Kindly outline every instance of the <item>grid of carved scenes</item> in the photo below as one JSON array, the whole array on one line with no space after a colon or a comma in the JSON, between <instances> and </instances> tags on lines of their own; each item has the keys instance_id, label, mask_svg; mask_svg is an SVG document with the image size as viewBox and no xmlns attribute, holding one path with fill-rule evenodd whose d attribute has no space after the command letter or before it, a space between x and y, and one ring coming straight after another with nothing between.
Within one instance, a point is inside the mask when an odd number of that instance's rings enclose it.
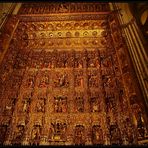
<instances>
[{"instance_id":1,"label":"grid of carved scenes","mask_svg":"<svg viewBox=\"0 0 148 148\"><path fill-rule=\"evenodd\" d=\"M96 30L97 32L96 38L92 33L89 39L103 39L103 46L97 45L93 47L91 43L91 49L84 48L80 50L76 48L69 48L69 50L61 50L57 48L52 48L52 50L44 49L44 45L40 45L38 50L34 42L37 38L30 38L30 33L40 34L40 32L36 26L42 23L37 23L32 26L33 23L20 23L16 32L15 37L19 40L13 40L19 42L17 47L12 41L10 47L1 65L0 78L0 89L2 104L2 113L5 117L1 123L5 126L2 127L2 135L5 135L10 140L12 144L18 144L24 142L27 134L29 138L29 142L36 145L41 142L42 133L48 136L47 142L62 141L67 141L69 135L73 139L71 144L84 145L88 136L92 144L104 144L104 137L107 137L106 128L107 127L110 134L108 138L111 144L120 144L122 141L117 117L118 110L120 105L123 112L128 110L127 103L122 94L124 91L116 53L109 42L112 42L110 35L103 31L101 37L97 36L102 26L102 22L106 26L105 22L91 21L87 27L92 27L94 23L100 23L97 28L91 28L89 34ZM130 119L127 117L128 124L126 133L129 143L133 143L133 128ZM80 39L87 38L82 35L85 30L85 24L82 20L78 25L80 28L76 30L81 33ZM11 121L14 124L13 129L9 130L10 134L6 134L6 131L10 124ZM19 119L8 120L12 115L16 115ZM59 31L63 29L53 28L48 31ZM76 22L70 22L70 25L77 27ZM45 123L45 117L48 117L48 126ZM108 120L105 122L104 111L105 111ZM122 101L118 105L118 100L119 96ZM43 31L45 26L41 26L41 31ZM1 144L6 138L1 138ZM45 128L47 126L47 131L43 131L45 125ZM67 22L63 22L62 26L66 25ZM67 32L73 31L75 28L71 29ZM57 21L53 27L57 26ZM45 41L43 37L40 41ZM57 36L54 41L58 40ZM70 37L72 38L79 39L76 37ZM27 132L28 126L30 131ZM68 117L69 114L72 118Z\"/></svg>"},{"instance_id":2,"label":"grid of carved scenes","mask_svg":"<svg viewBox=\"0 0 148 148\"><path fill-rule=\"evenodd\" d=\"M25 22L20 22L18 26L16 37L23 41L22 45L23 44L26 47L38 49L41 48L47 49L51 48L62 47L68 48L73 47L98 47L102 48L106 46L106 40L104 36L105 32L105 28L107 27L107 22L102 20L94 20L90 21L76 21L78 22L70 21L65 21L61 22L57 21L51 22L42 22L44 23L36 22L29 22L23 23Z\"/></svg>"},{"instance_id":3,"label":"grid of carved scenes","mask_svg":"<svg viewBox=\"0 0 148 148\"><path fill-rule=\"evenodd\" d=\"M54 50L50 51L46 50L37 50L27 49L21 50L16 47L11 47L11 45L1 66L1 81L3 89L3 95L4 93L6 98L8 104L4 104L3 114L8 115L12 115L16 107L18 108L17 110L18 114L21 113L28 114L32 112L39 113L46 113L46 106L50 106L51 102L52 113L68 113L69 111L75 113L84 113L89 111L93 113L97 112L101 112L104 106L103 103L103 98L106 98L107 112L109 112L113 108L116 112L116 105L114 102L114 92L116 85L114 82L114 76L119 74L117 61L116 54L112 51L104 49L86 50L64 50L66 51ZM62 121L62 122L51 123L52 136L51 141L62 139L65 135L65 131L68 127L67 123ZM85 125L76 125L75 130L75 136L74 140L76 144L84 143L85 139L83 134L85 130ZM33 126L31 139L35 139L33 141L38 143L38 138L34 136L35 134L39 135L41 132L41 128L38 124ZM17 126L16 136L13 141L14 143L20 141L19 133L23 134L24 126ZM100 125L94 125L93 130L91 131L95 132L94 128L95 129L101 130ZM73 94L72 98L74 104L70 104L69 98L69 94ZM104 89L106 97L102 95L100 91L100 88ZM74 105L74 110L70 110L70 106ZM53 100L49 103L49 97L51 100L51 95ZM27 118L25 120L25 124L28 123ZM66 88L67 92L63 93L65 88ZM57 91L62 89L62 93ZM86 98L88 99L86 104ZM93 141L96 138L92 138ZM15 94L9 93L11 92Z\"/></svg>"}]
</instances>

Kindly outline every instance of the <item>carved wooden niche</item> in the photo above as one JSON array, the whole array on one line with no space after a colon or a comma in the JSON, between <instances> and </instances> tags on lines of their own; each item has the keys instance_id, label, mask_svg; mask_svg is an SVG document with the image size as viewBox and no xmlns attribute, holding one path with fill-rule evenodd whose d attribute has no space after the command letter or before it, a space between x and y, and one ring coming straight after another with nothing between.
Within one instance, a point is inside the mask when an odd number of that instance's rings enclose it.
<instances>
[{"instance_id":1,"label":"carved wooden niche","mask_svg":"<svg viewBox=\"0 0 148 148\"><path fill-rule=\"evenodd\" d=\"M12 89L12 91L8 90L8 92L5 92L6 94L5 98L7 98L3 100L4 102L3 107L5 116L6 115L12 115L15 109L17 101L18 101L18 95L17 91L13 91Z\"/></svg>"},{"instance_id":2,"label":"carved wooden niche","mask_svg":"<svg viewBox=\"0 0 148 148\"><path fill-rule=\"evenodd\" d=\"M42 62L40 58L41 52L42 51L32 51L29 56L28 61L29 59L29 67L32 68L40 68L40 67L42 64Z\"/></svg>"},{"instance_id":3,"label":"carved wooden niche","mask_svg":"<svg viewBox=\"0 0 148 148\"><path fill-rule=\"evenodd\" d=\"M84 66L83 52L77 51L75 53L75 61L74 59L75 63L75 68L83 68Z\"/></svg>"},{"instance_id":4,"label":"carved wooden niche","mask_svg":"<svg viewBox=\"0 0 148 148\"><path fill-rule=\"evenodd\" d=\"M112 65L113 67L112 62L112 56L107 53L107 51L102 51L100 54L101 67L102 75L112 75L113 74L113 70Z\"/></svg>"},{"instance_id":5,"label":"carved wooden niche","mask_svg":"<svg viewBox=\"0 0 148 148\"><path fill-rule=\"evenodd\" d=\"M88 86L91 87L96 87L96 89L99 85L98 82L99 84L98 71L94 70L92 70L88 72Z\"/></svg>"},{"instance_id":6,"label":"carved wooden niche","mask_svg":"<svg viewBox=\"0 0 148 148\"><path fill-rule=\"evenodd\" d=\"M51 123L50 129L49 132L50 132L49 135L49 140L52 141L66 141L67 135L67 126L66 122L58 120L55 120L55 121Z\"/></svg>"},{"instance_id":7,"label":"carved wooden niche","mask_svg":"<svg viewBox=\"0 0 148 148\"><path fill-rule=\"evenodd\" d=\"M98 54L96 50L94 51L87 51L87 67L90 68L99 68L100 66Z\"/></svg>"},{"instance_id":8,"label":"carved wooden niche","mask_svg":"<svg viewBox=\"0 0 148 148\"><path fill-rule=\"evenodd\" d=\"M122 143L121 133L119 128L117 124L115 123L116 124L111 124L109 129L110 133L110 144L113 145L121 145Z\"/></svg>"},{"instance_id":9,"label":"carved wooden niche","mask_svg":"<svg viewBox=\"0 0 148 148\"><path fill-rule=\"evenodd\" d=\"M49 73L51 72L47 71L40 71L39 77L37 78L39 78L39 82L38 86L39 88L43 88L46 87L44 88L48 87L49 83Z\"/></svg>"},{"instance_id":10,"label":"carved wooden niche","mask_svg":"<svg viewBox=\"0 0 148 148\"><path fill-rule=\"evenodd\" d=\"M133 115L135 120L135 124L134 122L136 129L137 127L138 133L138 139L144 139L148 133L147 129L146 128L146 124L145 119L143 114L144 114L141 108L143 108L139 106L142 106L137 103L139 102L135 102L131 107L132 107L132 112L133 110L134 115ZM136 99L135 97L134 99Z\"/></svg>"},{"instance_id":11,"label":"carved wooden niche","mask_svg":"<svg viewBox=\"0 0 148 148\"><path fill-rule=\"evenodd\" d=\"M55 87L68 87L69 85L69 81L68 74L66 72L62 73L61 72L57 72L55 75L54 84Z\"/></svg>"},{"instance_id":12,"label":"carved wooden niche","mask_svg":"<svg viewBox=\"0 0 148 148\"><path fill-rule=\"evenodd\" d=\"M123 133L125 137L126 142L129 144L133 144L134 140L134 125L133 127L132 122L130 118L126 118L123 122L124 125L123 129Z\"/></svg>"},{"instance_id":13,"label":"carved wooden niche","mask_svg":"<svg viewBox=\"0 0 148 148\"><path fill-rule=\"evenodd\" d=\"M6 139L7 139L10 122L10 119L8 118L6 119L4 119L1 124L0 127L0 134L1 132L0 137L0 145L3 145Z\"/></svg>"},{"instance_id":14,"label":"carved wooden niche","mask_svg":"<svg viewBox=\"0 0 148 148\"><path fill-rule=\"evenodd\" d=\"M137 122L138 136L139 140L140 138L144 139L146 137L147 131L145 124L144 118L143 117L142 112L139 111L137 117Z\"/></svg>"},{"instance_id":15,"label":"carved wooden niche","mask_svg":"<svg viewBox=\"0 0 148 148\"><path fill-rule=\"evenodd\" d=\"M85 108L84 110L84 97L82 93L77 93L75 99L74 104L75 102L75 111L78 112L84 112Z\"/></svg>"},{"instance_id":16,"label":"carved wooden niche","mask_svg":"<svg viewBox=\"0 0 148 148\"><path fill-rule=\"evenodd\" d=\"M13 68L17 69L26 68L28 60L28 52L23 50L20 51L22 52L19 52L15 58L15 62L14 63Z\"/></svg>"},{"instance_id":17,"label":"carved wooden niche","mask_svg":"<svg viewBox=\"0 0 148 148\"><path fill-rule=\"evenodd\" d=\"M23 141L24 137L25 129L25 122L20 123L18 124L14 133L13 139L12 142L13 145L21 145Z\"/></svg>"},{"instance_id":18,"label":"carved wooden niche","mask_svg":"<svg viewBox=\"0 0 148 148\"><path fill-rule=\"evenodd\" d=\"M75 85L74 83L75 87L82 87L83 89L84 85L84 81L83 72L82 70L77 70L76 72L75 70L74 77L74 81Z\"/></svg>"},{"instance_id":19,"label":"carved wooden niche","mask_svg":"<svg viewBox=\"0 0 148 148\"><path fill-rule=\"evenodd\" d=\"M103 78L102 83L103 81L103 85L105 90L110 89L115 89L116 87L116 83L115 78L109 75L110 76L105 76L101 78Z\"/></svg>"},{"instance_id":20,"label":"carved wooden niche","mask_svg":"<svg viewBox=\"0 0 148 148\"><path fill-rule=\"evenodd\" d=\"M116 109L116 99L115 94L113 90L107 90L105 93L105 97L106 111L108 112L112 111Z\"/></svg>"},{"instance_id":21,"label":"carved wooden niche","mask_svg":"<svg viewBox=\"0 0 148 148\"><path fill-rule=\"evenodd\" d=\"M36 106L35 108L36 112L40 112L44 113L45 112L45 108L47 96L46 95L41 93L42 94L38 94L36 105Z\"/></svg>"},{"instance_id":22,"label":"carved wooden niche","mask_svg":"<svg viewBox=\"0 0 148 148\"><path fill-rule=\"evenodd\" d=\"M25 82L24 83L26 84L24 84L26 88L34 88L35 84L36 76L36 72L34 71L28 71L25 77Z\"/></svg>"},{"instance_id":23,"label":"carved wooden niche","mask_svg":"<svg viewBox=\"0 0 148 148\"><path fill-rule=\"evenodd\" d=\"M63 113L67 112L68 108L67 103L67 97L63 96L58 96L60 97L54 97L54 112L57 113Z\"/></svg>"},{"instance_id":24,"label":"carved wooden niche","mask_svg":"<svg viewBox=\"0 0 148 148\"><path fill-rule=\"evenodd\" d=\"M128 70L128 60L126 54L124 50L125 50L124 47L120 47L122 48L119 48L118 52L119 60L121 65L122 71L122 73L126 73Z\"/></svg>"},{"instance_id":25,"label":"carved wooden niche","mask_svg":"<svg viewBox=\"0 0 148 148\"><path fill-rule=\"evenodd\" d=\"M60 51L59 53L58 51L57 64L57 68L67 68L72 66L72 64L71 61L72 63L71 59L72 61L71 54L71 53L67 51Z\"/></svg>"},{"instance_id":26,"label":"carved wooden niche","mask_svg":"<svg viewBox=\"0 0 148 148\"><path fill-rule=\"evenodd\" d=\"M100 125L93 125L92 130L92 137L91 135L93 145L103 145L104 143L103 135L103 131Z\"/></svg>"},{"instance_id":27,"label":"carved wooden niche","mask_svg":"<svg viewBox=\"0 0 148 148\"><path fill-rule=\"evenodd\" d=\"M50 52L46 52L44 56L44 66L42 67L47 68L53 68L52 59L52 53Z\"/></svg>"},{"instance_id":28,"label":"carved wooden niche","mask_svg":"<svg viewBox=\"0 0 148 148\"><path fill-rule=\"evenodd\" d=\"M75 129L74 130L74 144L77 145L85 145L85 127L82 125L76 125Z\"/></svg>"},{"instance_id":29,"label":"carved wooden niche","mask_svg":"<svg viewBox=\"0 0 148 148\"><path fill-rule=\"evenodd\" d=\"M11 99L11 97L5 101L7 102L4 109L4 114L7 115L12 115L14 111L17 99L18 98L14 98L12 97Z\"/></svg>"},{"instance_id":30,"label":"carved wooden niche","mask_svg":"<svg viewBox=\"0 0 148 148\"><path fill-rule=\"evenodd\" d=\"M45 57L47 57L46 52L47 51L41 50L43 51L39 51L39 56L37 53L37 58L35 56L36 61L37 59L36 63L37 65L34 67L39 68L41 69L46 67L44 65L45 61ZM48 56L48 58L49 58L49 57Z\"/></svg>"},{"instance_id":31,"label":"carved wooden niche","mask_svg":"<svg viewBox=\"0 0 148 148\"><path fill-rule=\"evenodd\" d=\"M41 132L42 128L40 124L36 123L33 127L31 134L31 139L30 144L33 145L39 145L40 143L41 136Z\"/></svg>"},{"instance_id":32,"label":"carved wooden niche","mask_svg":"<svg viewBox=\"0 0 148 148\"><path fill-rule=\"evenodd\" d=\"M20 112L25 113L29 113L30 109L31 102L32 94L31 92L29 93L24 94L22 100L21 105L21 107L20 110L21 108Z\"/></svg>"},{"instance_id":33,"label":"carved wooden niche","mask_svg":"<svg viewBox=\"0 0 148 148\"><path fill-rule=\"evenodd\" d=\"M90 112L96 113L94 112L100 112L101 110L101 101L99 96L96 92L96 94L90 94L89 102L90 104Z\"/></svg>"}]
</instances>

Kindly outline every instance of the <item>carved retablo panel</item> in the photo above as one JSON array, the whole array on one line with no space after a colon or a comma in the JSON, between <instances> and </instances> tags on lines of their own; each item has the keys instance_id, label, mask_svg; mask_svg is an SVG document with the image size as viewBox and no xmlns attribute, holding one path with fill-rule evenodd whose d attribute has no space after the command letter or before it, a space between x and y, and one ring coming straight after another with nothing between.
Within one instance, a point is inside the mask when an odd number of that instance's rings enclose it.
<instances>
[{"instance_id":1,"label":"carved retablo panel","mask_svg":"<svg viewBox=\"0 0 148 148\"><path fill-rule=\"evenodd\" d=\"M8 49L0 66L0 97L1 101L0 106L0 145L19 145L112 145L137 144L137 140L142 139L147 135L146 124L144 116L143 105L138 103L137 98L141 97L137 92L134 84L136 84L131 71L132 68L129 59L126 45L122 36L116 16L112 17L113 13L110 12L108 3L82 3L82 6L78 3L50 3L46 4L41 3L35 4L23 4L17 16L18 23L14 28L12 37ZM70 12L72 15L65 15ZM72 13L77 13L74 16ZM62 13L62 16L58 15Z\"/></svg>"}]
</instances>

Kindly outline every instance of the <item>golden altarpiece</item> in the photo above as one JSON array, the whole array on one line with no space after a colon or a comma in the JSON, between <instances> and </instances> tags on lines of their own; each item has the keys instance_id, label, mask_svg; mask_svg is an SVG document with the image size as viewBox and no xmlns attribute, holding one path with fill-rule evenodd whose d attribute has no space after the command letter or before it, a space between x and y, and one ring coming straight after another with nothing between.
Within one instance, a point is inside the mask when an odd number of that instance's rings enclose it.
<instances>
[{"instance_id":1,"label":"golden altarpiece","mask_svg":"<svg viewBox=\"0 0 148 148\"><path fill-rule=\"evenodd\" d=\"M110 145L115 144L119 145L134 144L138 144L139 140L144 139L147 135L147 121L146 112L139 86L133 68L128 52L125 40L121 33L120 25L116 16L116 11L111 11L108 3L37 3L27 4L22 5L17 15L11 15L6 23L2 37L2 41L1 48L8 48L0 66L0 97L1 101L0 106L0 144L3 145Z\"/></svg>"}]
</instances>

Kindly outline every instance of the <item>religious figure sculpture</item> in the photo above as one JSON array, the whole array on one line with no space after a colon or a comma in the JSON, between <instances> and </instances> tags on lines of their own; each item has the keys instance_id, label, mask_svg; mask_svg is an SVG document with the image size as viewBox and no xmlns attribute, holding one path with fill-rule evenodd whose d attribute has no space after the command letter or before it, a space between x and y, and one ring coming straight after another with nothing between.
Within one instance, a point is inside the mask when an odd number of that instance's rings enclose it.
<instances>
[{"instance_id":1,"label":"religious figure sculpture","mask_svg":"<svg viewBox=\"0 0 148 148\"><path fill-rule=\"evenodd\" d=\"M110 141L111 145L121 145L122 143L121 135L120 130L117 124L112 124L114 125L110 125Z\"/></svg>"},{"instance_id":2,"label":"religious figure sculpture","mask_svg":"<svg viewBox=\"0 0 148 148\"><path fill-rule=\"evenodd\" d=\"M23 138L25 129L24 125L18 125L17 127L17 131L16 131L14 136L13 143L15 145L21 145Z\"/></svg>"},{"instance_id":3,"label":"religious figure sculpture","mask_svg":"<svg viewBox=\"0 0 148 148\"><path fill-rule=\"evenodd\" d=\"M75 74L75 87L83 87L84 84L83 71L76 71Z\"/></svg>"},{"instance_id":4,"label":"religious figure sculpture","mask_svg":"<svg viewBox=\"0 0 148 148\"><path fill-rule=\"evenodd\" d=\"M51 123L52 129L51 128L52 133L53 137L52 135L52 140L56 141L65 140L66 140L66 132L67 126L65 122L60 121L56 121L53 123Z\"/></svg>"},{"instance_id":5,"label":"religious figure sculpture","mask_svg":"<svg viewBox=\"0 0 148 148\"><path fill-rule=\"evenodd\" d=\"M54 108L55 112L63 112L63 113L67 112L67 97L55 97Z\"/></svg>"},{"instance_id":6,"label":"religious figure sculpture","mask_svg":"<svg viewBox=\"0 0 148 148\"><path fill-rule=\"evenodd\" d=\"M35 125L32 130L31 141L31 145L39 145L41 136L41 128L42 127Z\"/></svg>"},{"instance_id":7,"label":"religious figure sculpture","mask_svg":"<svg viewBox=\"0 0 148 148\"><path fill-rule=\"evenodd\" d=\"M89 83L89 87L98 87L98 85L97 76L89 75L89 79L88 77L89 81L88 79Z\"/></svg>"},{"instance_id":8,"label":"religious figure sculpture","mask_svg":"<svg viewBox=\"0 0 148 148\"><path fill-rule=\"evenodd\" d=\"M63 74L57 74L57 78L59 79L54 82L55 83L55 87L68 87L69 83L68 79L68 75L65 73Z\"/></svg>"},{"instance_id":9,"label":"religious figure sculpture","mask_svg":"<svg viewBox=\"0 0 148 148\"><path fill-rule=\"evenodd\" d=\"M145 132L146 134L145 129L144 122L142 120L142 113L140 112L138 112L137 123L138 132L138 136L144 138L145 136Z\"/></svg>"},{"instance_id":10,"label":"religious figure sculpture","mask_svg":"<svg viewBox=\"0 0 148 148\"><path fill-rule=\"evenodd\" d=\"M112 110L112 111L116 109L116 103L114 93L113 93L109 91L108 90L108 94L107 92L105 97L106 109L107 113L108 112Z\"/></svg>"},{"instance_id":11,"label":"religious figure sculpture","mask_svg":"<svg viewBox=\"0 0 148 148\"><path fill-rule=\"evenodd\" d=\"M91 97L90 100L90 111L93 112L99 112L100 110L100 105L99 98L97 97Z\"/></svg>"},{"instance_id":12,"label":"religious figure sculpture","mask_svg":"<svg viewBox=\"0 0 148 148\"><path fill-rule=\"evenodd\" d=\"M80 53L75 53L75 68L83 68L83 57L82 53L78 52Z\"/></svg>"},{"instance_id":13,"label":"religious figure sculpture","mask_svg":"<svg viewBox=\"0 0 148 148\"><path fill-rule=\"evenodd\" d=\"M46 74L44 74L41 78L40 82L39 83L39 87L46 87L49 83L49 76Z\"/></svg>"},{"instance_id":14,"label":"religious figure sculpture","mask_svg":"<svg viewBox=\"0 0 148 148\"><path fill-rule=\"evenodd\" d=\"M93 145L102 145L104 143L103 138L103 132L100 125L94 125L92 128L92 141Z\"/></svg>"},{"instance_id":15,"label":"religious figure sculpture","mask_svg":"<svg viewBox=\"0 0 148 148\"><path fill-rule=\"evenodd\" d=\"M10 115L13 113L16 102L17 101L16 98L10 98L8 101L8 102L5 107L4 112L5 114Z\"/></svg>"},{"instance_id":16,"label":"religious figure sculpture","mask_svg":"<svg viewBox=\"0 0 148 148\"><path fill-rule=\"evenodd\" d=\"M85 138L84 136L85 132L84 134L85 130L85 129L83 125L77 125L75 128L74 142L75 145L85 145L85 139L84 141Z\"/></svg>"},{"instance_id":17,"label":"religious figure sculpture","mask_svg":"<svg viewBox=\"0 0 148 148\"><path fill-rule=\"evenodd\" d=\"M58 8L58 12L59 12L63 13L68 11L68 7L67 9L68 6L65 4L60 4Z\"/></svg>"},{"instance_id":18,"label":"religious figure sculpture","mask_svg":"<svg viewBox=\"0 0 148 148\"><path fill-rule=\"evenodd\" d=\"M34 78L35 77L31 76L27 79L26 83L26 87L32 88L33 86L34 88Z\"/></svg>"},{"instance_id":19,"label":"religious figure sculpture","mask_svg":"<svg viewBox=\"0 0 148 148\"><path fill-rule=\"evenodd\" d=\"M128 145L129 144L130 145L131 143L132 145L134 141L134 137L133 132L134 134L133 130L133 126L130 119L128 118L126 118L123 124L124 124L123 132L125 135L125 139Z\"/></svg>"},{"instance_id":20,"label":"religious figure sculpture","mask_svg":"<svg viewBox=\"0 0 148 148\"><path fill-rule=\"evenodd\" d=\"M44 112L45 110L45 100L44 99L40 100L42 99L38 100L37 104L36 105L36 111L39 112Z\"/></svg>"},{"instance_id":21,"label":"religious figure sculpture","mask_svg":"<svg viewBox=\"0 0 148 148\"><path fill-rule=\"evenodd\" d=\"M76 106L75 104L76 108L76 111L79 112L84 112L84 101L83 97L76 97Z\"/></svg>"}]
</instances>

